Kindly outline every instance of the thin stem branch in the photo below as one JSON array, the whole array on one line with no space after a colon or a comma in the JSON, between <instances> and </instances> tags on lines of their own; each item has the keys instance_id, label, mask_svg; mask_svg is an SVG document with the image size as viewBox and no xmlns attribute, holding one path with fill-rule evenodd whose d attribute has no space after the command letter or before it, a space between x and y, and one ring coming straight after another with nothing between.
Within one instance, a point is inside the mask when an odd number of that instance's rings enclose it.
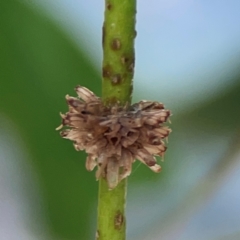
<instances>
[{"instance_id":1,"label":"thin stem branch","mask_svg":"<svg viewBox=\"0 0 240 240\"><path fill-rule=\"evenodd\" d=\"M98 213L98 230L97 232L98 240L126 240L126 220L125 213L126 191L126 186L127 180L125 179L121 181L117 187L110 191L109 190L108 185L105 179L99 179Z\"/></svg>"},{"instance_id":2,"label":"thin stem branch","mask_svg":"<svg viewBox=\"0 0 240 240\"><path fill-rule=\"evenodd\" d=\"M102 97L105 104L109 105L117 103L124 105L131 102L132 90L132 83L134 72L135 57L134 52L134 40L136 36L135 26L136 4L136 0L105 0L105 9L103 29L103 56L102 79ZM126 224L125 211L127 180L122 180L117 187L110 191L107 184L106 179L102 178L99 181L98 215L97 238L99 240L126 240Z\"/></svg>"},{"instance_id":3,"label":"thin stem branch","mask_svg":"<svg viewBox=\"0 0 240 240\"><path fill-rule=\"evenodd\" d=\"M105 0L105 17L103 27L103 62L102 75L103 79L102 84L102 96L105 102L110 104L118 101L123 104L131 101L132 89L132 82L134 71L135 56L134 53L134 39L136 35L135 26L136 4L136 0Z\"/></svg>"}]
</instances>

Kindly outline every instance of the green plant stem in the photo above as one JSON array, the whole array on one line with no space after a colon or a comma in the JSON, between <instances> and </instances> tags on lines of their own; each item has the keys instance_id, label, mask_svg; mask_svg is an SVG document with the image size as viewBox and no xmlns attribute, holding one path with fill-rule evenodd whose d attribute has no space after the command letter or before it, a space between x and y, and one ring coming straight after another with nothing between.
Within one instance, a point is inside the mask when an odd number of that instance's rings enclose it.
<instances>
[{"instance_id":1,"label":"green plant stem","mask_svg":"<svg viewBox=\"0 0 240 240\"><path fill-rule=\"evenodd\" d=\"M136 36L135 26L136 4L136 0L105 0L105 9L103 29L103 55L102 78L102 97L105 104L110 105L118 102L123 105L131 102L132 90L132 83L134 72L135 57L134 52L134 40ZM126 240L126 220L125 213L127 180L122 180L115 189L109 190L106 179L102 178L99 181L98 212L98 220L97 233L96 235L98 240Z\"/></svg>"},{"instance_id":2,"label":"green plant stem","mask_svg":"<svg viewBox=\"0 0 240 240\"><path fill-rule=\"evenodd\" d=\"M107 183L105 179L99 179L98 213L98 230L97 232L98 240L126 240L126 222L125 213L126 191L127 180L125 179L119 183L117 187L112 190L109 190Z\"/></svg>"},{"instance_id":3,"label":"green plant stem","mask_svg":"<svg viewBox=\"0 0 240 240\"><path fill-rule=\"evenodd\" d=\"M102 88L102 96L105 103L110 104L114 103L118 101L123 104L131 101L132 89L132 82L134 71L135 56L134 53L134 40L136 35L135 26L136 4L136 0L105 0L105 16L103 28L103 49Z\"/></svg>"}]
</instances>

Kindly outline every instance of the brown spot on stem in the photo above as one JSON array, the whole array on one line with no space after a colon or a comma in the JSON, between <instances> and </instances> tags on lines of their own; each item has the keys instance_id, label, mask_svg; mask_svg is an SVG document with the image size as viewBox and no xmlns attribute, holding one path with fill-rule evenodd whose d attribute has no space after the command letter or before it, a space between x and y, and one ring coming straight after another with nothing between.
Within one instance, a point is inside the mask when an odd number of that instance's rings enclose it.
<instances>
[{"instance_id":1,"label":"brown spot on stem","mask_svg":"<svg viewBox=\"0 0 240 240\"><path fill-rule=\"evenodd\" d=\"M112 70L110 65L107 65L103 67L102 70L102 76L105 78L110 78L112 74Z\"/></svg>"},{"instance_id":2,"label":"brown spot on stem","mask_svg":"<svg viewBox=\"0 0 240 240\"><path fill-rule=\"evenodd\" d=\"M129 58L124 56L120 58L122 59L121 60L122 64L126 64L129 60Z\"/></svg>"},{"instance_id":3,"label":"brown spot on stem","mask_svg":"<svg viewBox=\"0 0 240 240\"><path fill-rule=\"evenodd\" d=\"M112 83L113 85L117 85L121 83L122 82L122 78L120 74L116 74L112 76L114 77L110 78L112 79Z\"/></svg>"},{"instance_id":4,"label":"brown spot on stem","mask_svg":"<svg viewBox=\"0 0 240 240\"><path fill-rule=\"evenodd\" d=\"M108 2L107 1L106 8L110 11L112 8L112 4Z\"/></svg>"},{"instance_id":5,"label":"brown spot on stem","mask_svg":"<svg viewBox=\"0 0 240 240\"><path fill-rule=\"evenodd\" d=\"M111 43L111 46L112 50L117 51L115 50L119 50L121 47L121 43L119 39L115 38L114 38Z\"/></svg>"},{"instance_id":6,"label":"brown spot on stem","mask_svg":"<svg viewBox=\"0 0 240 240\"><path fill-rule=\"evenodd\" d=\"M135 63L135 59L133 55L129 56L131 57L127 56L122 56L121 59L121 63L125 65L126 65L126 70L132 73L134 71Z\"/></svg>"},{"instance_id":7,"label":"brown spot on stem","mask_svg":"<svg viewBox=\"0 0 240 240\"><path fill-rule=\"evenodd\" d=\"M114 221L114 225L115 229L120 230L124 222L124 216L123 215L119 210L115 216Z\"/></svg>"},{"instance_id":8,"label":"brown spot on stem","mask_svg":"<svg viewBox=\"0 0 240 240\"><path fill-rule=\"evenodd\" d=\"M131 72L131 74L134 70L135 64L135 59L134 57L128 67L129 72Z\"/></svg>"}]
</instances>

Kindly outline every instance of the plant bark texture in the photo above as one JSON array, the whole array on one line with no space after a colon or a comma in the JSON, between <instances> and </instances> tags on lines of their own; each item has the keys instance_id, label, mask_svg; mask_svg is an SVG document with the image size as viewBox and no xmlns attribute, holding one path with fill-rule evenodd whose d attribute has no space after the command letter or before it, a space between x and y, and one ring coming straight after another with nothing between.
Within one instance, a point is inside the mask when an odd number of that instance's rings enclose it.
<instances>
[{"instance_id":1,"label":"plant bark texture","mask_svg":"<svg viewBox=\"0 0 240 240\"><path fill-rule=\"evenodd\" d=\"M135 26L136 8L136 0L105 0L105 7L102 42L103 48L102 79L102 98L105 104L108 105L119 103L123 105L127 103L130 104L132 95L133 85L132 81L133 79L135 62L134 47L134 40L136 36ZM110 191L109 191L106 179L100 178L99 182L98 217L98 224L97 228L96 239L101 240L126 240L126 222L125 211L127 180L125 179L119 183L117 187Z\"/></svg>"}]
</instances>

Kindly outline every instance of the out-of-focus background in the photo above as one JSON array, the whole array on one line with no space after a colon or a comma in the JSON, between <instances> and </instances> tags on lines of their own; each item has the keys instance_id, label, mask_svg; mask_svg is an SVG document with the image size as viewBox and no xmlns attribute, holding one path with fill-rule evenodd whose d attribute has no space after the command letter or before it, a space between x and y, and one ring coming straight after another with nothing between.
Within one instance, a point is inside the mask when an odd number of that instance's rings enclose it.
<instances>
[{"instance_id":1,"label":"out-of-focus background","mask_svg":"<svg viewBox=\"0 0 240 240\"><path fill-rule=\"evenodd\" d=\"M173 113L171 126L173 131L169 138L168 150L165 157L160 174L155 174L137 162L129 179L127 209L128 240L240 240L240 234L240 56L240 2L236 0L223 1L165 0L155 0L149 1L139 0L137 17L136 64L134 83L134 102L143 99L162 101ZM54 130L60 123L59 111L65 112L67 108L64 97L67 93L74 96L74 87L80 84L93 90L97 95L101 95L101 29L103 20L104 2L92 0L86 1L64 0L53 1L43 0L8 0L0 2L0 240L61 240L94 239L96 226L97 186L93 172L85 171L85 153L75 152L71 142L60 138L59 133Z\"/></svg>"}]
</instances>

